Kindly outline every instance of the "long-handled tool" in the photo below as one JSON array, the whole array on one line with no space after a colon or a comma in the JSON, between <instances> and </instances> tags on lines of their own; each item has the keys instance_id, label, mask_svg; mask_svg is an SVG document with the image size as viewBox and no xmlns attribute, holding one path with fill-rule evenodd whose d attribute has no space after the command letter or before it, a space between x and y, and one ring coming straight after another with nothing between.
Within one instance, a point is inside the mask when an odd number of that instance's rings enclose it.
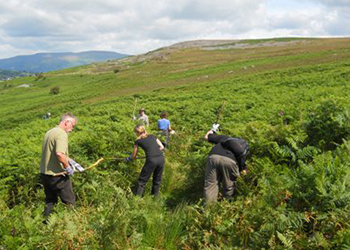
<instances>
[{"instance_id":1,"label":"long-handled tool","mask_svg":"<svg viewBox=\"0 0 350 250\"><path fill-rule=\"evenodd\" d=\"M114 158L104 158L104 160L111 160L111 161L115 160L115 161L119 160L123 160L126 158L124 157L116 157ZM144 159L147 157L138 157L133 160Z\"/></svg>"},{"instance_id":2,"label":"long-handled tool","mask_svg":"<svg viewBox=\"0 0 350 250\"><path fill-rule=\"evenodd\" d=\"M134 103L133 114L133 120L136 120L135 112L137 104L137 98L136 98Z\"/></svg>"},{"instance_id":3,"label":"long-handled tool","mask_svg":"<svg viewBox=\"0 0 350 250\"><path fill-rule=\"evenodd\" d=\"M101 158L98 160L87 168L86 167L85 171L88 170L92 169L93 168L98 165L98 164L104 160L106 159L103 158Z\"/></svg>"},{"instance_id":4,"label":"long-handled tool","mask_svg":"<svg viewBox=\"0 0 350 250\"><path fill-rule=\"evenodd\" d=\"M112 161L123 160L126 158L124 157L117 157L113 158L101 158L94 163L89 166L90 167L85 168L83 172L87 172L85 171L90 170L95 167L103 161L107 160L108 161ZM63 172L57 173L53 176L62 176L67 175L67 172L65 171ZM147 157L138 157L133 160L144 159Z\"/></svg>"},{"instance_id":5,"label":"long-handled tool","mask_svg":"<svg viewBox=\"0 0 350 250\"><path fill-rule=\"evenodd\" d=\"M223 100L222 105L219 111L215 124L218 124L220 118L225 104L225 100Z\"/></svg>"},{"instance_id":6,"label":"long-handled tool","mask_svg":"<svg viewBox=\"0 0 350 250\"><path fill-rule=\"evenodd\" d=\"M84 172L93 168L98 165L98 164L104 160L104 158L101 158L94 163L90 165L90 166L83 170ZM67 172L66 171L62 171L64 172L57 173L53 176L62 176L67 175Z\"/></svg>"}]
</instances>

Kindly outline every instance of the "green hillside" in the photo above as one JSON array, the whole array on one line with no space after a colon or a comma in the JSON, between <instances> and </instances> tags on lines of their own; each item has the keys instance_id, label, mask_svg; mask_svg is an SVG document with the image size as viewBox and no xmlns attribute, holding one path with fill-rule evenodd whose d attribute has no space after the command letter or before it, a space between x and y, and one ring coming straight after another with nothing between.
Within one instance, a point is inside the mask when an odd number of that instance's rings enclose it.
<instances>
[{"instance_id":1,"label":"green hillside","mask_svg":"<svg viewBox=\"0 0 350 250\"><path fill-rule=\"evenodd\" d=\"M181 43L141 55L114 61L93 64L10 81L12 88L7 88L0 82L0 142L1 149L0 168L0 249L202 249L311 249L350 249L350 97L350 39L286 39L275 39L232 41L202 41ZM78 126L70 135L70 156L85 167L93 163L99 158L124 157L132 150L134 140L132 115L141 107L145 108L150 120L149 132L156 134L156 122L161 111L167 111L173 127L176 131L166 155L166 162L159 200L147 195L143 199L133 196L132 188L137 180L143 161L137 160L129 164L106 160L90 171L72 176L77 197L77 205L73 211L59 203L47 226L43 224L44 193L38 175L42 139L46 131L56 125L61 114L70 111L79 118ZM211 206L204 206L202 201L204 168L211 145L202 139L215 120L224 99L225 104L220 121L222 134L239 136L249 141L251 152L248 162L248 174L238 179L236 194L232 201L223 200ZM43 120L42 116L48 112L52 114L51 119ZM53 87L58 87L59 94L51 94ZM29 88L15 88L23 84L31 84Z\"/></svg>"},{"instance_id":2,"label":"green hillside","mask_svg":"<svg viewBox=\"0 0 350 250\"><path fill-rule=\"evenodd\" d=\"M26 76L30 75L29 73L25 72L16 71L4 70L0 69L0 81L11 79L13 78Z\"/></svg>"}]
</instances>

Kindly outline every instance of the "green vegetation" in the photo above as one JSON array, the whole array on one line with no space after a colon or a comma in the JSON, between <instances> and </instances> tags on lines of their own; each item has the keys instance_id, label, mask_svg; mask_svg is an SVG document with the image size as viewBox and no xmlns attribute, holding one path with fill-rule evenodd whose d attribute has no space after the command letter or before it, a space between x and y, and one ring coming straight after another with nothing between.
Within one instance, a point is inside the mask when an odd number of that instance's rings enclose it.
<instances>
[{"instance_id":1,"label":"green vegetation","mask_svg":"<svg viewBox=\"0 0 350 250\"><path fill-rule=\"evenodd\" d=\"M60 89L57 85L56 87L51 88L50 93L54 95L60 94L59 93Z\"/></svg>"},{"instance_id":2,"label":"green vegetation","mask_svg":"<svg viewBox=\"0 0 350 250\"><path fill-rule=\"evenodd\" d=\"M126 60L98 64L45 74L39 79L32 77L16 79L10 82L11 88L0 87L0 148L0 249L194 249L277 249L350 249L350 117L349 113L350 103L350 39L309 39L303 42L296 42L283 46L206 51L199 48L179 50L140 63ZM104 161L91 171L74 175L72 179L77 197L77 206L72 210L59 203L47 226L43 224L44 195L38 176L42 140L46 131L56 125L61 114L70 111L79 118L79 123L70 136L70 156L85 167L102 158L127 156L132 149L134 139L132 114L136 97L138 108L145 107L150 120L149 132L156 133L156 122L161 111L166 110L177 134L172 138L170 147L166 154L166 163L160 198L154 199L148 195L143 199L133 196L132 189L143 163L141 159L128 164L122 162ZM236 194L232 201L224 200L210 206L203 206L202 197L205 161L211 145L201 139L215 120L223 99L227 101L220 122L223 134L240 136L250 142L251 156L248 160L248 174L238 180ZM14 88L24 83L33 84L32 88ZM49 90L59 86L59 94L51 95ZM47 111L52 114L51 119L40 119Z\"/></svg>"},{"instance_id":3,"label":"green vegetation","mask_svg":"<svg viewBox=\"0 0 350 250\"><path fill-rule=\"evenodd\" d=\"M2 80L6 80L18 77L21 77L30 75L30 73L17 71L13 71L0 69L0 81Z\"/></svg>"}]
</instances>

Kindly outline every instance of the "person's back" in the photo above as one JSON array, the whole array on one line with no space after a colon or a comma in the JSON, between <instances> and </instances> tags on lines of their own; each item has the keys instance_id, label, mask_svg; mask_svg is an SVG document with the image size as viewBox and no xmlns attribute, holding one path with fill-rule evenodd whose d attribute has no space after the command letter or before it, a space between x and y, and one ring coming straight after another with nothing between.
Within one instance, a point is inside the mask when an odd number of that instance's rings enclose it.
<instances>
[{"instance_id":1,"label":"person's back","mask_svg":"<svg viewBox=\"0 0 350 250\"><path fill-rule=\"evenodd\" d=\"M231 151L235 155L240 171L246 171L247 167L245 162L246 158L249 153L249 145L243 138L230 137L220 143L223 147L224 148Z\"/></svg>"},{"instance_id":2,"label":"person's back","mask_svg":"<svg viewBox=\"0 0 350 250\"><path fill-rule=\"evenodd\" d=\"M161 130L169 130L170 125L170 121L168 119L162 118L163 119L159 119L158 122L158 128Z\"/></svg>"},{"instance_id":3,"label":"person's back","mask_svg":"<svg viewBox=\"0 0 350 250\"><path fill-rule=\"evenodd\" d=\"M168 117L167 112L162 111L160 115L161 119L158 120L158 128L163 131L167 131L171 130L170 123L170 121L166 118Z\"/></svg>"},{"instance_id":4,"label":"person's back","mask_svg":"<svg viewBox=\"0 0 350 250\"><path fill-rule=\"evenodd\" d=\"M147 137L136 140L135 145L137 145L139 146L145 151L146 157L154 157L161 156L163 155L161 150L160 150L156 140L158 139L153 135L148 135Z\"/></svg>"},{"instance_id":5,"label":"person's back","mask_svg":"<svg viewBox=\"0 0 350 250\"><path fill-rule=\"evenodd\" d=\"M162 151L164 148L162 143L156 137L152 135L148 135L143 125L137 125L134 130L138 138L135 142L134 147L133 153L125 160L129 161L136 158L139 146L145 151L146 155L146 160L144 165L141 171L138 181L138 186L136 191L136 195L143 196L146 184L151 175L153 175L152 185L152 189L151 194L158 197L161 179L164 168L165 160Z\"/></svg>"},{"instance_id":6,"label":"person's back","mask_svg":"<svg viewBox=\"0 0 350 250\"><path fill-rule=\"evenodd\" d=\"M167 112L162 112L160 115L161 119L159 119L157 124L160 131L161 131L161 135L166 137L166 141L165 143L163 142L167 148L169 147L170 138L169 134L173 134L174 132L171 127L170 122L167 118Z\"/></svg>"},{"instance_id":7,"label":"person's back","mask_svg":"<svg viewBox=\"0 0 350 250\"><path fill-rule=\"evenodd\" d=\"M227 157L235 161L237 161L235 155L232 151L228 149L223 146L222 142L226 141L229 137L224 135L211 134L209 135L208 136L208 142L215 144L209 154L209 156L212 155L218 155Z\"/></svg>"},{"instance_id":8,"label":"person's back","mask_svg":"<svg viewBox=\"0 0 350 250\"><path fill-rule=\"evenodd\" d=\"M233 152L236 156L240 156L246 154L246 153L249 148L248 144L244 139L240 138L233 137L229 137L224 141L222 143L223 146Z\"/></svg>"},{"instance_id":9,"label":"person's back","mask_svg":"<svg viewBox=\"0 0 350 250\"><path fill-rule=\"evenodd\" d=\"M61 164L56 155L56 152L62 152L68 156L68 136L66 132L58 126L46 132L44 139L42 147L42 153L40 165L40 173L48 175L54 175L63 171L64 169Z\"/></svg>"}]
</instances>

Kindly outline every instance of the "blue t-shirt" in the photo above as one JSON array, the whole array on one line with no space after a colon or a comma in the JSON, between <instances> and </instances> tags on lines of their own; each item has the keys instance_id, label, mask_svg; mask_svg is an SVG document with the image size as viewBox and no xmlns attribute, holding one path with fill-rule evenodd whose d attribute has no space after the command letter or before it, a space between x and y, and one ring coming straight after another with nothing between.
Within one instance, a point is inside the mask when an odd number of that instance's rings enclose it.
<instances>
[{"instance_id":1,"label":"blue t-shirt","mask_svg":"<svg viewBox=\"0 0 350 250\"><path fill-rule=\"evenodd\" d=\"M158 128L161 130L168 130L170 126L170 121L164 118L159 120L158 121Z\"/></svg>"}]
</instances>

